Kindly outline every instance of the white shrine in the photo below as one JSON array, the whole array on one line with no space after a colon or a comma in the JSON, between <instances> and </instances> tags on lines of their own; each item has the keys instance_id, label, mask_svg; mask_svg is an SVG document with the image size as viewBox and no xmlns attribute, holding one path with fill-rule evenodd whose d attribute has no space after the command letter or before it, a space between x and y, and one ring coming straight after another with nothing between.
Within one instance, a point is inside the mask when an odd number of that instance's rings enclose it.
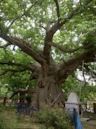
<instances>
[{"instance_id":1,"label":"white shrine","mask_svg":"<svg viewBox=\"0 0 96 129\"><path fill-rule=\"evenodd\" d=\"M73 111L74 107L79 114L80 111L80 102L79 98L75 92L71 92L68 97L68 99L65 103L65 109L68 111Z\"/></svg>"}]
</instances>

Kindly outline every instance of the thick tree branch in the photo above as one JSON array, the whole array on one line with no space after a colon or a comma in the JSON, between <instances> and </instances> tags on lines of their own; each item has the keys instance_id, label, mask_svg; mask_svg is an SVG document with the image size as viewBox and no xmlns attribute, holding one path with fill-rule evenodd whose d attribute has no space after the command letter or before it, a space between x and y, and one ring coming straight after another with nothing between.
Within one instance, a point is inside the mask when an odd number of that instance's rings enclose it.
<instances>
[{"instance_id":1,"label":"thick tree branch","mask_svg":"<svg viewBox=\"0 0 96 129\"><path fill-rule=\"evenodd\" d=\"M82 61L87 62L85 63L96 61L96 56L95 58L96 54L96 48L92 48L92 49L84 51L84 52L77 56L75 56L67 61L68 62L65 62L61 64L57 73L58 79L58 81L62 81L61 82L65 80L68 76L70 74L75 70L76 70L77 67L82 64Z\"/></svg>"},{"instance_id":2,"label":"thick tree branch","mask_svg":"<svg viewBox=\"0 0 96 129\"><path fill-rule=\"evenodd\" d=\"M7 41L8 42L19 47L21 50L33 58L38 62L41 64L43 63L43 58L37 53L33 51L31 46L25 41L22 39L15 37L4 35L0 35L0 37Z\"/></svg>"}]
</instances>

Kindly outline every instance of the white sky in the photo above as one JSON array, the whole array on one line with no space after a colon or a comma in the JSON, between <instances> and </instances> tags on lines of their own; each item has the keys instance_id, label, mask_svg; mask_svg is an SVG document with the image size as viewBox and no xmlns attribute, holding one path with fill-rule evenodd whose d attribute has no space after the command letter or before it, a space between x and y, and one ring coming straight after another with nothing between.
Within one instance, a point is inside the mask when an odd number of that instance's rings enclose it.
<instances>
[{"instance_id":1,"label":"white sky","mask_svg":"<svg viewBox=\"0 0 96 129\"><path fill-rule=\"evenodd\" d=\"M73 0L74 3L77 3L81 0Z\"/></svg>"},{"instance_id":2,"label":"white sky","mask_svg":"<svg viewBox=\"0 0 96 129\"><path fill-rule=\"evenodd\" d=\"M92 78L90 78L90 76L85 74L85 75L83 78L83 75L82 70L81 72L78 68L77 71L76 75L79 80L84 81L84 78L85 77L86 82L87 82L91 85L96 85L96 83L94 79Z\"/></svg>"}]
</instances>

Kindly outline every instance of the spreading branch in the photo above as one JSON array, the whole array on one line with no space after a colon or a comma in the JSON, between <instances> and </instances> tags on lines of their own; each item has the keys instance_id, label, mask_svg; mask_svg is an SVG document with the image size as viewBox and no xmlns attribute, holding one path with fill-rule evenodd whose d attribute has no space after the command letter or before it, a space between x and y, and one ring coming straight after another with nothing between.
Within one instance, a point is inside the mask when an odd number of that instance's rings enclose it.
<instances>
[{"instance_id":1,"label":"spreading branch","mask_svg":"<svg viewBox=\"0 0 96 129\"><path fill-rule=\"evenodd\" d=\"M66 62L64 62L61 64L60 65L58 72L57 70L58 82L62 81L60 82L64 81L65 81L65 80L68 76L69 74L73 73L73 72L78 66L82 64L82 61L86 62L86 63L95 61L96 59L95 60L96 52L96 48L93 49L93 48L89 50L87 50L83 52L79 55L77 56L78 55L72 56L74 57L70 59Z\"/></svg>"},{"instance_id":2,"label":"spreading branch","mask_svg":"<svg viewBox=\"0 0 96 129\"><path fill-rule=\"evenodd\" d=\"M0 37L7 41L8 42L19 47L21 50L33 58L38 62L41 64L42 64L43 60L43 58L37 53L33 51L31 46L28 44L30 43L28 43L22 39L15 37L4 35L0 35Z\"/></svg>"},{"instance_id":3,"label":"spreading branch","mask_svg":"<svg viewBox=\"0 0 96 129\"><path fill-rule=\"evenodd\" d=\"M51 48L52 44L51 46L54 34L58 31L57 30L61 29L62 26L70 21L70 19L71 19L75 16L81 13L86 10L87 6L87 5L91 2L87 3L86 8L84 5L84 9L82 6L82 10L80 7L78 7L75 9L70 13L69 14L66 18L60 19L58 23L58 21L55 23L54 24L49 30L48 28L48 32L47 30L44 42L44 53L43 51L46 60L48 64L49 62L50 64L50 54Z\"/></svg>"}]
</instances>

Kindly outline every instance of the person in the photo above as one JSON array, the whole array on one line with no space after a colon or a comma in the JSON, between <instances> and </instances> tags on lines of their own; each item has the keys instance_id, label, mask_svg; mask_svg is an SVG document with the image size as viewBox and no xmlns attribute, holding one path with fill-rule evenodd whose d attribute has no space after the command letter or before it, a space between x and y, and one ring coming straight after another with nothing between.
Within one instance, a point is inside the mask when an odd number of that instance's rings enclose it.
<instances>
[{"instance_id":1,"label":"person","mask_svg":"<svg viewBox=\"0 0 96 129\"><path fill-rule=\"evenodd\" d=\"M27 95L26 97L26 101L25 105L26 103L25 112L26 115L30 115L31 109L31 105L32 99L31 101L31 96Z\"/></svg>"},{"instance_id":2,"label":"person","mask_svg":"<svg viewBox=\"0 0 96 129\"><path fill-rule=\"evenodd\" d=\"M31 96L27 95L26 98L26 102L28 106L30 106L32 101Z\"/></svg>"},{"instance_id":3,"label":"person","mask_svg":"<svg viewBox=\"0 0 96 129\"><path fill-rule=\"evenodd\" d=\"M79 115L75 108L73 110L73 121L75 128L76 129L83 129L82 123L81 123Z\"/></svg>"},{"instance_id":4,"label":"person","mask_svg":"<svg viewBox=\"0 0 96 129\"><path fill-rule=\"evenodd\" d=\"M24 100L22 99L20 100L18 100L20 101L16 103L16 109L18 114L20 114L24 113L25 103L24 105Z\"/></svg>"}]
</instances>

